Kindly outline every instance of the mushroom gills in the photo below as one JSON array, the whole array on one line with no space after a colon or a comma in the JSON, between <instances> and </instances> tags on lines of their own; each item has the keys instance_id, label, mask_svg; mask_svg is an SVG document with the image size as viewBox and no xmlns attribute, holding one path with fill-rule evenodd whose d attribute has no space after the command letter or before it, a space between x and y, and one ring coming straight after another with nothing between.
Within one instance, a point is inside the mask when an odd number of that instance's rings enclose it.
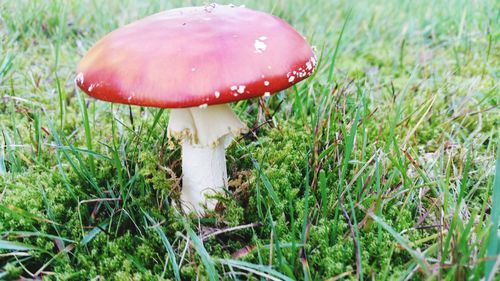
<instances>
[{"instance_id":1,"label":"mushroom gills","mask_svg":"<svg viewBox=\"0 0 500 281\"><path fill-rule=\"evenodd\" d=\"M205 108L192 107L190 108L172 109L171 111L167 134L169 139L181 141L187 139L190 144L197 146L217 146L220 141L224 141L226 147L231 143L232 137L248 131L248 128L236 115L228 104L221 104L219 105L212 105Z\"/></svg>"},{"instance_id":2,"label":"mushroom gills","mask_svg":"<svg viewBox=\"0 0 500 281\"><path fill-rule=\"evenodd\" d=\"M223 191L228 182L225 155L225 149L231 142L234 136L247 131L247 127L234 113L228 104L209 106L205 108L196 107L179 109L172 109L167 132L169 139L181 142L182 148L182 158L183 184L181 196L182 206L185 212L195 211L198 215L203 215L203 208L205 204L208 210L213 210L217 202L215 198L207 198Z\"/></svg>"}]
</instances>

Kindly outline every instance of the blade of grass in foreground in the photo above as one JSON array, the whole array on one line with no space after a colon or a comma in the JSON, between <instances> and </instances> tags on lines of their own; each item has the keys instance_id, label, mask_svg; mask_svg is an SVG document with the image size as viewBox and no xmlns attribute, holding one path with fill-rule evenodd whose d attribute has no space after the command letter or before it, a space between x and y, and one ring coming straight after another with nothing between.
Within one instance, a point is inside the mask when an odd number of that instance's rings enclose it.
<instances>
[{"instance_id":1,"label":"blade of grass in foreground","mask_svg":"<svg viewBox=\"0 0 500 281\"><path fill-rule=\"evenodd\" d=\"M83 237L80 241L80 245L84 246L91 242L91 241L109 225L109 220L106 221L95 227L86 234Z\"/></svg>"},{"instance_id":2,"label":"blade of grass in foreground","mask_svg":"<svg viewBox=\"0 0 500 281\"><path fill-rule=\"evenodd\" d=\"M251 157L252 162L256 170L258 171L259 177L268 191L272 199L276 202L278 202L278 198L273 188L271 183L267 177L262 172L260 165L255 158Z\"/></svg>"},{"instance_id":3,"label":"blade of grass in foreground","mask_svg":"<svg viewBox=\"0 0 500 281\"><path fill-rule=\"evenodd\" d=\"M498 143L497 152L496 169L494 182L493 185L493 192L491 205L492 209L490 218L491 226L489 237L487 253L487 257L492 257L500 255L500 246L498 236L498 232L500 216L500 151L500 142ZM495 273L493 269L495 264L495 259L486 261L485 275L485 279L491 278Z\"/></svg>"},{"instance_id":4,"label":"blade of grass in foreground","mask_svg":"<svg viewBox=\"0 0 500 281\"><path fill-rule=\"evenodd\" d=\"M60 127L61 131L64 127L65 113L65 102L64 104L65 97L65 93L63 88L61 84L60 78L58 73L60 58L60 52L65 30L66 17L65 16L65 5L57 5L58 9L54 12L59 14L59 21L58 32L54 48L55 55L54 70L54 75L59 101L59 109Z\"/></svg>"},{"instance_id":5,"label":"blade of grass in foreground","mask_svg":"<svg viewBox=\"0 0 500 281\"><path fill-rule=\"evenodd\" d=\"M302 225L301 243L305 245L307 238L308 234L309 214L309 204L308 200L311 187L309 183L309 177L310 171L308 163L309 163L309 157L305 158L306 175L304 178L304 185L305 189L304 198L305 198L304 203L304 213ZM303 271L304 279L306 281L310 281L310 269L307 260L305 247L303 247L302 250L304 254L301 258L300 256Z\"/></svg>"},{"instance_id":6,"label":"blade of grass in foreground","mask_svg":"<svg viewBox=\"0 0 500 281\"><path fill-rule=\"evenodd\" d=\"M229 259L219 259L218 262L223 265L240 269L245 271L262 277L271 280L278 281L282 280L287 281L294 281L289 277L284 275L268 267L263 265L259 265L237 260Z\"/></svg>"},{"instance_id":7,"label":"blade of grass in foreground","mask_svg":"<svg viewBox=\"0 0 500 281\"><path fill-rule=\"evenodd\" d=\"M7 170L6 171L5 156L5 152L3 142L0 142L0 175L2 175L6 174ZM1 136L1 132L0 130L0 134Z\"/></svg>"},{"instance_id":8,"label":"blade of grass in foreground","mask_svg":"<svg viewBox=\"0 0 500 281\"><path fill-rule=\"evenodd\" d=\"M77 95L81 112L84 125L84 129L87 148L90 151L94 150L93 149L92 142L92 136L89 121L87 109L85 102L85 98L81 95L79 91L77 89ZM90 170L93 176L95 176L96 172L96 168L94 162L94 158L92 154L89 154L88 159L88 164L90 168Z\"/></svg>"},{"instance_id":9,"label":"blade of grass in foreground","mask_svg":"<svg viewBox=\"0 0 500 281\"><path fill-rule=\"evenodd\" d=\"M349 165L349 161L351 160L351 156L354 145L354 142L357 130L358 123L360 119L360 112L361 111L357 110L355 119L352 124L349 132L349 136L347 138L345 147L343 163L342 164L342 170L341 175L339 181L339 188L337 198L340 202L342 192L345 190L343 188L344 186L343 182L347 174L347 170ZM338 221L340 213L340 204L337 204L335 211L335 221ZM337 227L336 224L333 228L333 236L332 234L333 239L332 241L336 239L337 231Z\"/></svg>"},{"instance_id":10,"label":"blade of grass in foreground","mask_svg":"<svg viewBox=\"0 0 500 281\"><path fill-rule=\"evenodd\" d=\"M77 241L59 236L49 234L41 232L20 231L8 231L6 232L0 232L0 235L13 235L24 238L27 237L40 237L52 239L58 239L67 242L71 243L75 243Z\"/></svg>"},{"instance_id":11,"label":"blade of grass in foreground","mask_svg":"<svg viewBox=\"0 0 500 281\"><path fill-rule=\"evenodd\" d=\"M6 75L12 68L13 65L14 55L10 54L7 54L4 58L0 66L0 84L2 83L3 79Z\"/></svg>"},{"instance_id":12,"label":"blade of grass in foreground","mask_svg":"<svg viewBox=\"0 0 500 281\"><path fill-rule=\"evenodd\" d=\"M0 250L17 251L28 251L33 249L32 247L24 244L13 242L8 241L4 240L0 240Z\"/></svg>"},{"instance_id":13,"label":"blade of grass in foreground","mask_svg":"<svg viewBox=\"0 0 500 281\"><path fill-rule=\"evenodd\" d=\"M10 172L16 172L20 171L22 166L21 161L17 156L16 153L15 149L13 147L14 142L13 144L12 138L8 131L3 129L2 134L4 140L5 154L5 161L6 163L10 163ZM16 128L15 119L12 119L13 127Z\"/></svg>"},{"instance_id":14,"label":"blade of grass in foreground","mask_svg":"<svg viewBox=\"0 0 500 281\"><path fill-rule=\"evenodd\" d=\"M422 269L426 275L430 275L431 273L428 263L425 260L421 253L417 252L410 247L410 242L396 231L383 220L377 216L372 213L367 214L383 228L392 235L395 239L402 247L408 251L411 256L412 256Z\"/></svg>"},{"instance_id":15,"label":"blade of grass in foreground","mask_svg":"<svg viewBox=\"0 0 500 281\"><path fill-rule=\"evenodd\" d=\"M326 81L332 81L334 69L336 62L336 61L340 47L341 42L345 29L350 18L352 13L352 9L350 9L347 14L346 18L344 22L338 38L336 44L336 46L334 52L332 56L331 63L329 69L328 76L328 80Z\"/></svg>"},{"instance_id":16,"label":"blade of grass in foreground","mask_svg":"<svg viewBox=\"0 0 500 281\"><path fill-rule=\"evenodd\" d=\"M166 249L172 264L173 272L176 280L181 280L180 276L179 267L172 247L171 244L163 231L160 227L159 223L153 220L147 213L143 212L145 216L149 221L152 225L151 227L155 230L160 237L165 248Z\"/></svg>"},{"instance_id":17,"label":"blade of grass in foreground","mask_svg":"<svg viewBox=\"0 0 500 281\"><path fill-rule=\"evenodd\" d=\"M462 223L459 216L460 209L460 205L464 197L465 191L467 186L468 178L468 172L469 174L472 153L470 148L467 153L467 156L464 168L463 167L462 179L460 183L460 188L456 204L455 211L452 218L450 226L448 230L448 233L445 239L444 246L442 254L441 262L444 263L444 262L448 256L448 252L450 251L451 244L453 236L455 233L455 229L459 228L460 223Z\"/></svg>"},{"instance_id":18,"label":"blade of grass in foreground","mask_svg":"<svg viewBox=\"0 0 500 281\"><path fill-rule=\"evenodd\" d=\"M191 239L198 254L201 257L203 265L204 265L210 280L213 281L218 280L218 273L215 267L214 262L205 248L202 241L199 238L186 221L183 221L186 229L190 238Z\"/></svg>"}]
</instances>

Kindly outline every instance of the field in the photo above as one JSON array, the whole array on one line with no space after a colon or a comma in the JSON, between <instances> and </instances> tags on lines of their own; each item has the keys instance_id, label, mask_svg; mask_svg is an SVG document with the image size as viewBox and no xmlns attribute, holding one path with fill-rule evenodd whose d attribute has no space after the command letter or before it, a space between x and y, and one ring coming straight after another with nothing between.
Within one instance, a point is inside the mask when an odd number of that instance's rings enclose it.
<instances>
[{"instance_id":1,"label":"field","mask_svg":"<svg viewBox=\"0 0 500 281\"><path fill-rule=\"evenodd\" d=\"M227 151L230 184L217 209L202 218L184 215L172 204L180 197L180 146L171 146L165 137L170 110L112 104L89 98L75 86L76 65L89 47L110 31L149 14L176 7L206 4L202 1L64 1L0 0L0 280L40 279L49 280L387 280L500 280L500 180L499 140L500 116L499 72L500 2L494 0L350 1L324 0L232 1L282 17L304 35L315 48L320 63L313 77L271 97L232 103L233 110L253 130L236 140Z\"/></svg>"}]
</instances>

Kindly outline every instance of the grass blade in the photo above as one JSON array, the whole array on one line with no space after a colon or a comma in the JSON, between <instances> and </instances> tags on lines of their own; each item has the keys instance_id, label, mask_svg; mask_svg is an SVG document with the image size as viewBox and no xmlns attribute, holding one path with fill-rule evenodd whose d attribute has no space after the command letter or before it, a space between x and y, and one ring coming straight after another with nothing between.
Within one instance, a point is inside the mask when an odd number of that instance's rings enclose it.
<instances>
[{"instance_id":1,"label":"grass blade","mask_svg":"<svg viewBox=\"0 0 500 281\"><path fill-rule=\"evenodd\" d=\"M214 262L205 248L202 241L190 227L187 222L184 221L184 225L193 244L199 256L201 257L203 265L204 265L206 270L208 274L209 280L214 281L219 279L217 270L216 270Z\"/></svg>"},{"instance_id":2,"label":"grass blade","mask_svg":"<svg viewBox=\"0 0 500 281\"><path fill-rule=\"evenodd\" d=\"M493 185L493 195L491 205L492 207L490 219L491 228L489 236L488 248L486 253L488 257L500 256L500 242L498 236L498 232L500 221L500 141L497 146L497 151L496 168L495 177ZM490 278L494 276L495 272L493 269L495 265L495 259L491 259L486 262L485 274L485 278L489 277Z\"/></svg>"},{"instance_id":3,"label":"grass blade","mask_svg":"<svg viewBox=\"0 0 500 281\"><path fill-rule=\"evenodd\" d=\"M108 221L101 223L100 225L95 227L90 231L81 239L80 244L81 245L83 246L86 245L92 240L100 233L104 230L103 229L107 227L109 223Z\"/></svg>"},{"instance_id":4,"label":"grass blade","mask_svg":"<svg viewBox=\"0 0 500 281\"><path fill-rule=\"evenodd\" d=\"M352 13L352 10L353 9L349 10L345 19L343 25L336 43L336 46L334 52L332 56L331 62L328 73L328 81L332 81L334 69L336 62L336 61L340 47L341 41L348 22L350 18Z\"/></svg>"},{"instance_id":5,"label":"grass blade","mask_svg":"<svg viewBox=\"0 0 500 281\"><path fill-rule=\"evenodd\" d=\"M409 241L397 232L383 220L379 217L372 213L367 214L383 228L392 235L395 239L403 248L409 252L409 253L415 260L426 274L426 275L430 275L431 271L429 266L427 262L425 261L425 257L420 253L414 250L410 246L410 241Z\"/></svg>"},{"instance_id":6,"label":"grass blade","mask_svg":"<svg viewBox=\"0 0 500 281\"><path fill-rule=\"evenodd\" d=\"M8 241L4 240L0 240L0 248L1 250L16 251L28 251L34 249L31 246L15 242Z\"/></svg>"},{"instance_id":7,"label":"grass blade","mask_svg":"<svg viewBox=\"0 0 500 281\"><path fill-rule=\"evenodd\" d=\"M77 91L77 95L80 107L82 117L84 126L85 137L87 148L89 151L93 151L92 141L92 137L88 115L87 108L85 102L85 98L81 95L79 91ZM92 154L89 154L88 159L88 164L90 168L90 170L93 176L95 176L96 170L96 168L94 162L94 158Z\"/></svg>"},{"instance_id":8,"label":"grass blade","mask_svg":"<svg viewBox=\"0 0 500 281\"><path fill-rule=\"evenodd\" d=\"M257 161L257 160L252 157L251 159L254 166L257 171L258 171L259 177L263 183L272 199L276 202L278 202L278 198L273 188L271 183L267 177L262 172L261 166L260 165Z\"/></svg>"},{"instance_id":9,"label":"grass blade","mask_svg":"<svg viewBox=\"0 0 500 281\"><path fill-rule=\"evenodd\" d=\"M169 260L170 260L172 265L174 276L176 280L181 280L179 267L176 258L176 256L171 244L166 236L164 232L161 228L158 222L154 222L156 221L147 214L148 213L143 212L148 221L153 225L151 227L155 230L160 237L165 248L166 249L169 256Z\"/></svg>"},{"instance_id":10,"label":"grass blade","mask_svg":"<svg viewBox=\"0 0 500 281\"><path fill-rule=\"evenodd\" d=\"M0 66L0 84L2 83L3 79L5 76L11 69L13 65L14 55L8 54L4 57L4 58Z\"/></svg>"},{"instance_id":11,"label":"grass blade","mask_svg":"<svg viewBox=\"0 0 500 281\"><path fill-rule=\"evenodd\" d=\"M231 259L219 259L218 262L222 264L240 269L271 280L280 281L280 280L287 281L294 281L290 277L286 276L267 266L254 264L242 261L235 260Z\"/></svg>"}]
</instances>

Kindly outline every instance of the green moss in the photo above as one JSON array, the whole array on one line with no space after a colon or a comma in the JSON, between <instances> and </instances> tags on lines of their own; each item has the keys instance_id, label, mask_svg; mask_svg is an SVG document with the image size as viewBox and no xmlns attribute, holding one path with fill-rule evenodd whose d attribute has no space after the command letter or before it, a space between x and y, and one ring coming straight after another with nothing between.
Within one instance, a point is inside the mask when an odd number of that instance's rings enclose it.
<instances>
[{"instance_id":1,"label":"green moss","mask_svg":"<svg viewBox=\"0 0 500 281\"><path fill-rule=\"evenodd\" d=\"M159 166L161 165L158 158L158 154L156 154L152 151L144 151L140 153L139 160L138 164L140 165L139 173L144 179L147 184L155 189L160 191L162 195L166 196L172 192L172 188L174 181L165 169L161 169Z\"/></svg>"}]
</instances>

